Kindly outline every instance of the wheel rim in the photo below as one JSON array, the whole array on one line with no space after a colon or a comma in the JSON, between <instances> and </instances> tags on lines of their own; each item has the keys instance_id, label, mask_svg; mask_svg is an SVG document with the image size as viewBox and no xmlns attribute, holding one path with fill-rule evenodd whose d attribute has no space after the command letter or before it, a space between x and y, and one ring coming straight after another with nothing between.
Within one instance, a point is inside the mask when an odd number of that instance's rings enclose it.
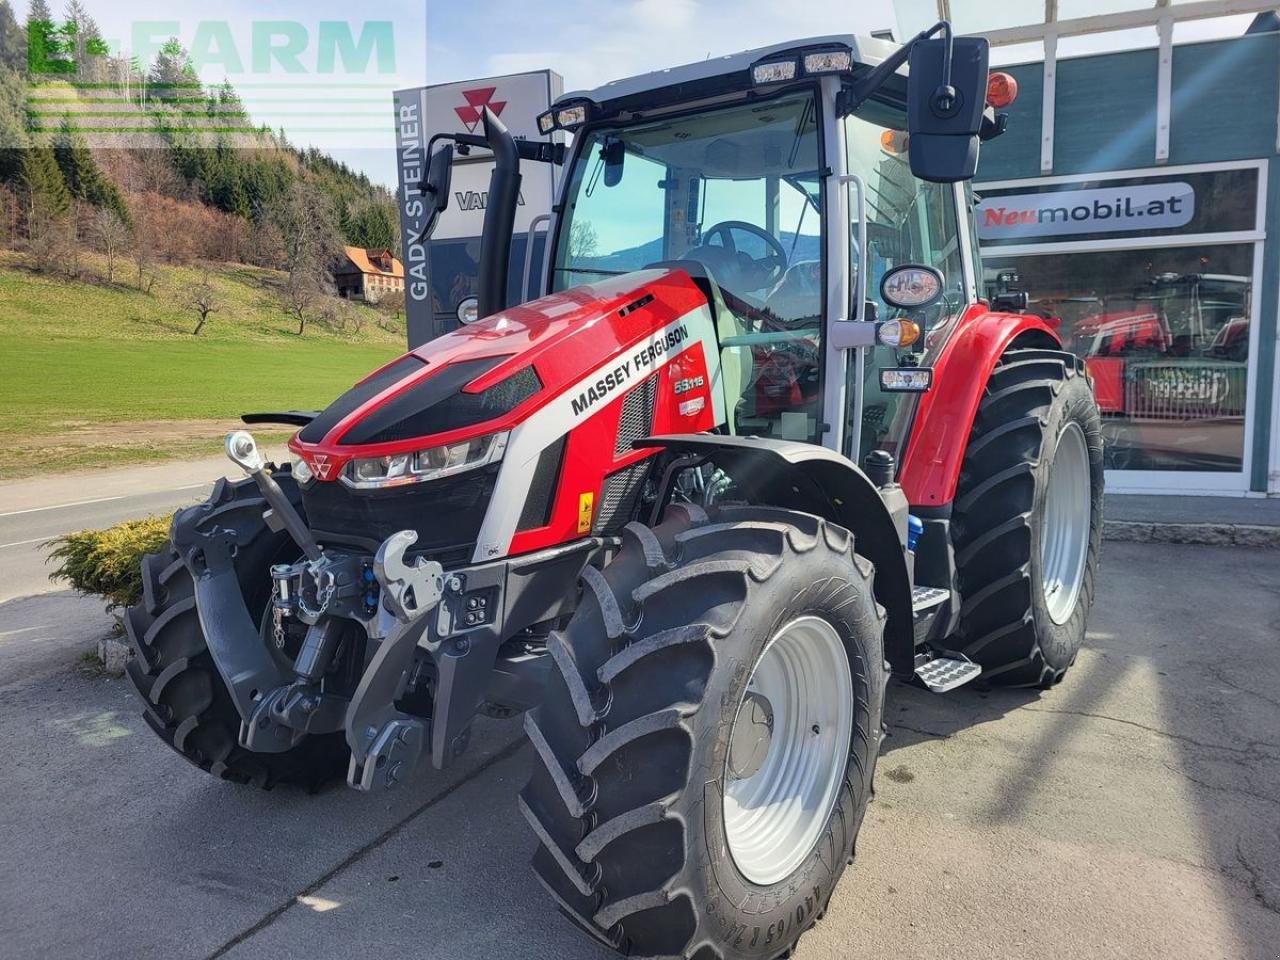
<instances>
[{"instance_id":1,"label":"wheel rim","mask_svg":"<svg viewBox=\"0 0 1280 960\"><path fill-rule=\"evenodd\" d=\"M1057 624L1065 623L1074 611L1082 584L1087 555L1091 524L1090 464L1085 436L1079 424L1072 422L1060 433L1051 467L1043 514L1043 529L1040 555L1044 597L1050 618Z\"/></svg>"},{"instance_id":2,"label":"wheel rim","mask_svg":"<svg viewBox=\"0 0 1280 960\"><path fill-rule=\"evenodd\" d=\"M754 884L770 885L790 875L810 853L831 815L848 762L853 716L853 685L848 657L839 634L829 622L816 616L804 616L787 623L769 641L756 664L736 716L726 760L723 812L729 851L740 872Z\"/></svg>"}]
</instances>

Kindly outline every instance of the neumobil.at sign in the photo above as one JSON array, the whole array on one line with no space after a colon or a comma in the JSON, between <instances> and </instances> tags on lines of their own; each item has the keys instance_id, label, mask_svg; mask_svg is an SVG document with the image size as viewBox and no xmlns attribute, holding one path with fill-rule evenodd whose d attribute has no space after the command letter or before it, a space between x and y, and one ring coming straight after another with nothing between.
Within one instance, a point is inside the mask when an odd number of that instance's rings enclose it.
<instances>
[{"instance_id":1,"label":"neumobil.at sign","mask_svg":"<svg viewBox=\"0 0 1280 960\"><path fill-rule=\"evenodd\" d=\"M976 209L979 238L985 240L1003 240L1175 228L1187 225L1195 216L1195 191L1189 183L1179 181L1155 184L1010 195L985 198Z\"/></svg>"}]
</instances>

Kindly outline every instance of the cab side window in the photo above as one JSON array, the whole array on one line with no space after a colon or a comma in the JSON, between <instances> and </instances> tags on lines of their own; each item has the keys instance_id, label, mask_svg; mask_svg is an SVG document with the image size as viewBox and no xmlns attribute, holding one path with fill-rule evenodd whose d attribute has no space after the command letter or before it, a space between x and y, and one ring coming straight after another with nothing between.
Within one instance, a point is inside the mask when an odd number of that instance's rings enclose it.
<instances>
[{"instance_id":1,"label":"cab side window","mask_svg":"<svg viewBox=\"0 0 1280 960\"><path fill-rule=\"evenodd\" d=\"M875 306L880 319L892 318L894 310L880 298L880 283L887 271L907 263L930 266L943 273L945 294L933 326L960 312L967 300L954 191L950 185L931 183L914 178L909 167L902 115L870 101L844 121L848 168L865 180L867 217L867 250L859 251L855 240L851 246L856 268L866 271L866 296ZM879 389L879 369L898 365L897 351L893 347L879 346L866 352L861 451L848 451L860 461L871 449L884 448L900 458L899 442L906 431L900 428L913 401L911 394L885 393Z\"/></svg>"}]
</instances>

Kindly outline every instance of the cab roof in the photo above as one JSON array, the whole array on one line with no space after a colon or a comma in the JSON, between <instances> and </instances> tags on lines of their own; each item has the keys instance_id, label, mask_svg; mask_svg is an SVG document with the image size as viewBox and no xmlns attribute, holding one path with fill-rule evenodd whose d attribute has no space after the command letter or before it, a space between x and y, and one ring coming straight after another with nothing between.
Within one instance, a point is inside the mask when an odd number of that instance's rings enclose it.
<instances>
[{"instance_id":1,"label":"cab roof","mask_svg":"<svg viewBox=\"0 0 1280 960\"><path fill-rule=\"evenodd\" d=\"M751 66L759 61L778 58L787 53L837 48L850 49L854 66L874 67L900 47L891 41L849 34L838 34L789 41L616 80L593 89L569 92L557 99L556 106L574 102L589 101L605 111L624 110L637 105L654 106L654 101L692 100L722 85L725 91L751 87ZM670 91L671 96L654 98L656 91ZM905 66L898 71L905 74Z\"/></svg>"}]
</instances>

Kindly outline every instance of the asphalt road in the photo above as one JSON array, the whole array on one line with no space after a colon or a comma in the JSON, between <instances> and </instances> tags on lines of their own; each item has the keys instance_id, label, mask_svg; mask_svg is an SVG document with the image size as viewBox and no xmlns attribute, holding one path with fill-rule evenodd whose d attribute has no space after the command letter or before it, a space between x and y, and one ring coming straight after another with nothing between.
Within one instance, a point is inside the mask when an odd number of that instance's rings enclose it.
<instances>
[{"instance_id":1,"label":"asphalt road","mask_svg":"<svg viewBox=\"0 0 1280 960\"><path fill-rule=\"evenodd\" d=\"M887 706L890 731L854 867L847 871L824 921L800 943L799 960L846 958L1144 960L1278 960L1280 938L1280 551L1107 543L1100 592L1086 648L1063 685L1045 693L960 691L942 698L895 683ZM513 801L532 758L516 724L480 720L473 750L445 775L425 770L396 794L365 796L337 787L312 796L284 789L263 793L214 781L166 750L145 727L127 682L104 677L78 659L108 622L97 603L63 594L0 603L0 954L8 960L31 958L351 958L606 960L607 955L561 919L525 865L533 843Z\"/></svg>"},{"instance_id":2,"label":"asphalt road","mask_svg":"<svg viewBox=\"0 0 1280 960\"><path fill-rule=\"evenodd\" d=\"M169 513L182 506L204 499L219 476L234 476L237 469L224 458L51 477L0 482L0 601L63 589L65 585L50 584L43 545L53 537L82 529L106 527L124 520Z\"/></svg>"}]
</instances>

